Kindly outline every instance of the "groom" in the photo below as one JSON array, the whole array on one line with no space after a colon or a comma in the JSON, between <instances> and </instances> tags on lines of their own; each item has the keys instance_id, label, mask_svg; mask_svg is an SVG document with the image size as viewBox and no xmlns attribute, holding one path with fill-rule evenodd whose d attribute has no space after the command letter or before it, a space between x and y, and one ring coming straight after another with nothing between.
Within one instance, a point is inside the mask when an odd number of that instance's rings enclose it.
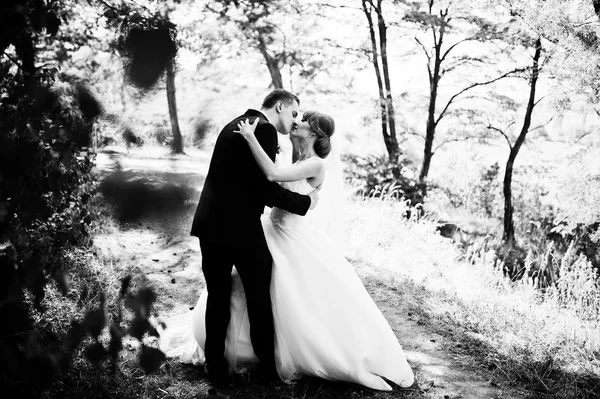
<instances>
[{"instance_id":1,"label":"groom","mask_svg":"<svg viewBox=\"0 0 600 399\"><path fill-rule=\"evenodd\" d=\"M265 206L278 207L300 215L305 215L308 210L314 208L318 200L317 189L308 195L302 195L288 191L276 183L268 181L255 161L245 140L241 135L234 133L239 122L248 118L252 122L259 119L255 134L259 143L274 162L278 146L277 133L289 134L298 114L299 100L297 96L285 90L277 89L268 94L264 100L260 111L250 109L227 124L218 136L191 230L192 235L199 237L202 256L202 269L205 277L208 296L205 320L206 328L205 359L208 376L213 386L224 386L228 384L228 363L224 356L226 336L230 317L231 275L234 264L242 281L246 295L253 348L261 364L261 372L266 380L277 378L274 354L274 331L270 292L272 260L264 235L260 218Z\"/></svg>"}]
</instances>

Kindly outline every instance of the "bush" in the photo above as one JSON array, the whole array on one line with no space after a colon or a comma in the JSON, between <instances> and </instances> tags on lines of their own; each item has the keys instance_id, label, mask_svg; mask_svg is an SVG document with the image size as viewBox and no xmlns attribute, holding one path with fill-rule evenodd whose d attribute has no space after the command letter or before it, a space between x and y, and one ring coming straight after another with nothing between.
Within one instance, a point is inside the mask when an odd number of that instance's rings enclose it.
<instances>
[{"instance_id":1,"label":"bush","mask_svg":"<svg viewBox=\"0 0 600 399\"><path fill-rule=\"evenodd\" d=\"M57 79L56 70L47 69L36 75L34 83L27 83L19 76L7 75L0 83L2 98L0 105L0 223L1 261L3 265L3 289L0 295L0 317L4 320L13 320L12 329L0 337L0 344L4 353L0 368L3 378L21 382L28 381L34 386L47 384L55 371L65 367L59 358L43 349L44 343L33 337L41 332L33 333L31 319L32 307L43 312L42 304L48 279L52 277L65 295L69 289L65 278L66 254L71 246L85 246L88 242L92 218L85 205L96 191L96 180L90 172L93 166L94 154L88 151L93 117L86 113L84 103L89 105L92 100L82 95L79 86Z\"/></svg>"},{"instance_id":2,"label":"bush","mask_svg":"<svg viewBox=\"0 0 600 399\"><path fill-rule=\"evenodd\" d=\"M426 191L425 185L417 182L415 171L407 160L403 160L399 165L391 165L386 156L373 156L363 157L355 155L344 155L343 159L346 165L346 172L348 183L355 188L356 192L361 192L365 195L370 196L377 197L383 194L388 195L392 194L397 200L408 200L411 206L415 206L423 203L424 198Z\"/></svg>"},{"instance_id":3,"label":"bush","mask_svg":"<svg viewBox=\"0 0 600 399\"><path fill-rule=\"evenodd\" d=\"M162 126L156 126L154 130L153 135L155 140L159 145L171 148L173 144L173 138L170 129L166 128Z\"/></svg>"},{"instance_id":4,"label":"bush","mask_svg":"<svg viewBox=\"0 0 600 399\"><path fill-rule=\"evenodd\" d=\"M201 148L204 143L207 136L213 128L212 122L207 118L200 115L193 122L193 132L192 143L194 147Z\"/></svg>"}]
</instances>

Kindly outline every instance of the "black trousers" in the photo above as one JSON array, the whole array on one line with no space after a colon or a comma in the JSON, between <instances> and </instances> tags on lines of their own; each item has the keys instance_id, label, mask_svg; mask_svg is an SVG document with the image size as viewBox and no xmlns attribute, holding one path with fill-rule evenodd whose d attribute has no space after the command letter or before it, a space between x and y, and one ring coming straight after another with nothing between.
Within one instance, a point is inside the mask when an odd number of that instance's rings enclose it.
<instances>
[{"instance_id":1,"label":"black trousers","mask_svg":"<svg viewBox=\"0 0 600 399\"><path fill-rule=\"evenodd\" d=\"M262 372L275 372L274 345L274 333L273 316L271 304L270 289L272 266L272 257L265 242L255 248L241 249L211 242L205 239L200 239L200 244L202 255L202 269L206 282L208 293L207 305L205 317L206 333L205 353L207 370L210 376L221 376L226 374L228 365L224 356L226 335L230 319L231 275L234 264L243 283L246 296L250 327L250 336L254 351L260 361Z\"/></svg>"}]
</instances>

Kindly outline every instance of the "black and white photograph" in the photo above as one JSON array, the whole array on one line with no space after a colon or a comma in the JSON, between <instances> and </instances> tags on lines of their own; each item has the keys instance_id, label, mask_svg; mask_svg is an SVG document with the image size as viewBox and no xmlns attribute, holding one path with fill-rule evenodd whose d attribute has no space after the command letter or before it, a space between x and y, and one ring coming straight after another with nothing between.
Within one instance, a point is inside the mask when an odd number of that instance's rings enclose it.
<instances>
[{"instance_id":1,"label":"black and white photograph","mask_svg":"<svg viewBox=\"0 0 600 399\"><path fill-rule=\"evenodd\" d=\"M2 398L283 399L600 399L600 0L2 0L0 7L0 387Z\"/></svg>"}]
</instances>

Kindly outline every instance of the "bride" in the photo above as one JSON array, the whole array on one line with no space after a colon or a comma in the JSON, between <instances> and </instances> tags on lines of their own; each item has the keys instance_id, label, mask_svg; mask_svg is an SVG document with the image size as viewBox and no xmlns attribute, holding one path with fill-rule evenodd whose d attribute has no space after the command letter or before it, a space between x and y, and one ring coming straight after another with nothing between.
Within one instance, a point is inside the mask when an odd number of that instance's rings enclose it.
<instances>
[{"instance_id":1,"label":"bride","mask_svg":"<svg viewBox=\"0 0 600 399\"><path fill-rule=\"evenodd\" d=\"M291 133L296 162L285 166L274 164L262 148L254 135L258 117L252 125L247 120L239 124L239 133L246 139L254 157L267 178L278 182L289 190L304 194L323 184L321 198L316 208L305 216L299 216L275 207L262 220L266 240L273 259L271 293L275 332L275 354L277 371L281 379L288 383L305 376L314 376L328 380L352 382L374 389L392 390L384 378L402 387L413 385L414 376L397 338L356 274L339 249L339 244L331 232L333 226L331 212L339 208L333 199L334 178L329 183L325 177L335 173L335 157L326 165L326 159L332 149L331 140L335 127L332 117L313 111L305 112L300 123ZM180 361L201 365L204 361L205 326L204 321L207 293L205 288L190 316L186 314L173 318L167 322L167 329L161 332L160 347L168 357L178 357ZM239 372L257 365L258 360L252 348L246 303L243 286L234 269L232 276L231 318L226 341L226 357L232 369Z\"/></svg>"}]
</instances>

